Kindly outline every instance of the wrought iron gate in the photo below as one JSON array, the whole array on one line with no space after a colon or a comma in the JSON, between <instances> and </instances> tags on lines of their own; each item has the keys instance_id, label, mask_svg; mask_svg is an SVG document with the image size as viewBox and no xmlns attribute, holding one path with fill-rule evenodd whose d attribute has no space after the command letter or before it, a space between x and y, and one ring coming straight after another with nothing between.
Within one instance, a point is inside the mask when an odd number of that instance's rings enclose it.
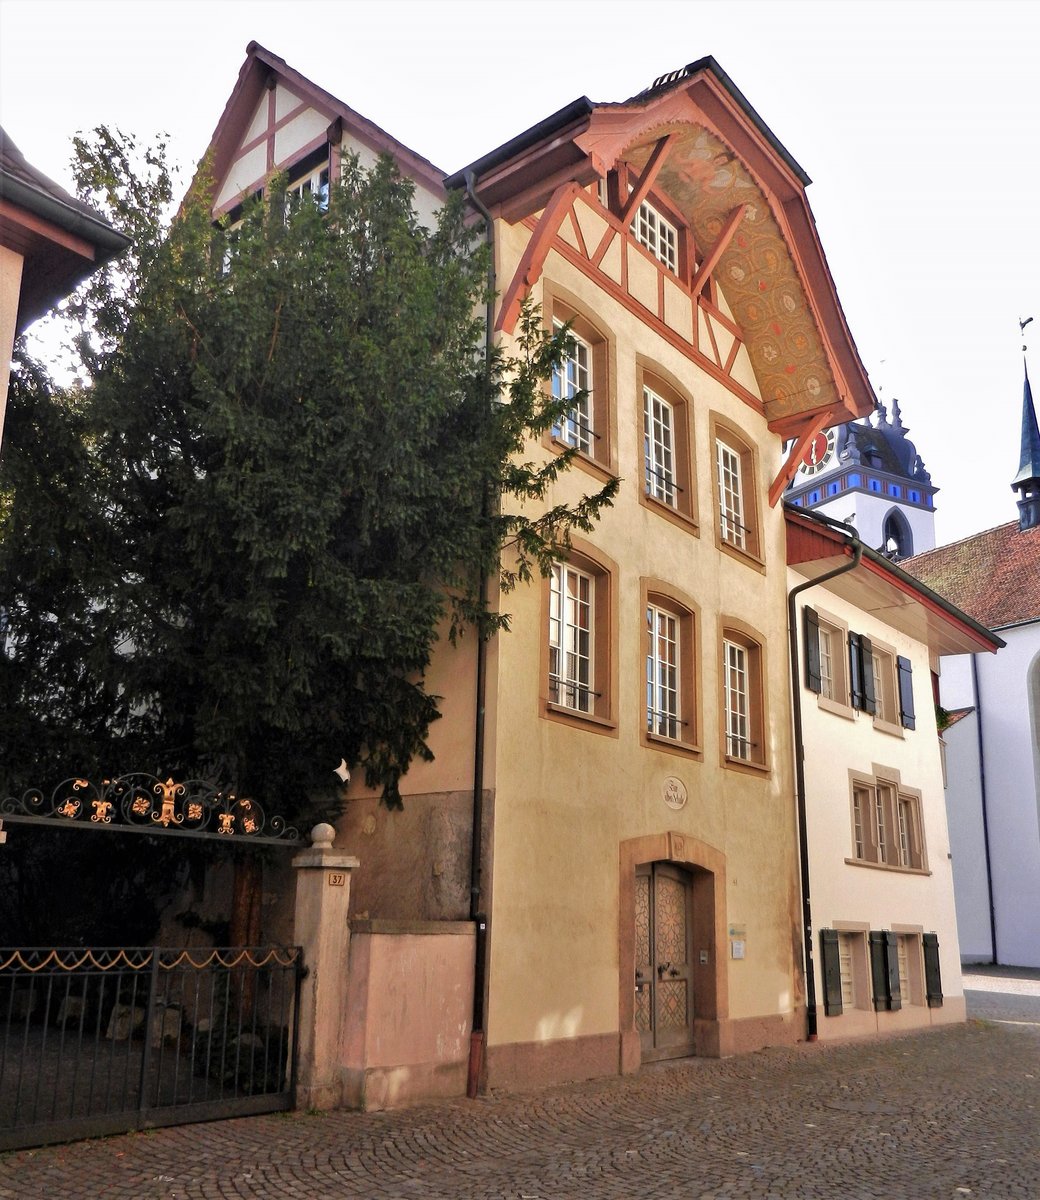
<instances>
[{"instance_id":1,"label":"wrought iron gate","mask_svg":"<svg viewBox=\"0 0 1040 1200\"><path fill-rule=\"evenodd\" d=\"M294 1104L297 1035L296 1024L302 965L299 947L213 948L0 948L0 1150L150 1127L290 1109Z\"/></svg>"}]
</instances>

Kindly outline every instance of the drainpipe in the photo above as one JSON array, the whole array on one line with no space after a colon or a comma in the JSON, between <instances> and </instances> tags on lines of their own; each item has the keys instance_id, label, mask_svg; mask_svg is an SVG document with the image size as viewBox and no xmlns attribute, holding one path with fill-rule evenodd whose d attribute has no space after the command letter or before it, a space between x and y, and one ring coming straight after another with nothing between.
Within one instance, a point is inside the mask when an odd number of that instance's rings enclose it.
<instances>
[{"instance_id":1,"label":"drainpipe","mask_svg":"<svg viewBox=\"0 0 1040 1200\"><path fill-rule=\"evenodd\" d=\"M989 915L991 938L991 957L993 965L998 963L997 934L992 875L984 749L983 718L977 662L977 655L971 654L972 674L977 720L977 736L980 783L980 795Z\"/></svg>"},{"instance_id":2,"label":"drainpipe","mask_svg":"<svg viewBox=\"0 0 1040 1200\"><path fill-rule=\"evenodd\" d=\"M478 1094L485 1056L485 1003L488 923L486 914L480 911L481 891L486 687L487 639L479 635L477 645L473 775L470 898L470 919L476 926L473 1005L467 1087L467 1096L472 1099ZM467 196L485 221L488 250L488 293L486 301L485 366L489 372L493 352L494 316L494 300L496 289L494 230L492 216L475 191L476 176L472 170L467 170L464 177ZM485 610L488 600L488 577L482 573L479 592L480 611ZM489 516L489 497L486 487L482 499L482 518Z\"/></svg>"},{"instance_id":3,"label":"drainpipe","mask_svg":"<svg viewBox=\"0 0 1040 1200\"><path fill-rule=\"evenodd\" d=\"M849 535L853 551L851 560L820 576L797 585L788 592L788 621L792 694L796 795L803 931L803 943L806 989L806 1032L808 1041L816 1041L818 1032L818 1020L815 990L815 979L805 787L803 726L801 702L801 677L796 600L798 594L857 568L862 557L863 545L852 527L819 514L812 517Z\"/></svg>"}]
</instances>

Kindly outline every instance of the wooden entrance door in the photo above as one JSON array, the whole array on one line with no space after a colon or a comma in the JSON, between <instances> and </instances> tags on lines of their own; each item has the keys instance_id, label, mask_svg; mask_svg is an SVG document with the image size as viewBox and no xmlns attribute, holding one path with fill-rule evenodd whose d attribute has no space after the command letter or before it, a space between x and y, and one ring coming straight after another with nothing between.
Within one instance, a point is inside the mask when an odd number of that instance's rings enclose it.
<instances>
[{"instance_id":1,"label":"wooden entrance door","mask_svg":"<svg viewBox=\"0 0 1040 1200\"><path fill-rule=\"evenodd\" d=\"M691 975L692 941L692 909L690 880L686 873L667 863L655 863L637 867L635 894L635 1021L641 1040L643 1061L683 1056L693 1052L693 993Z\"/></svg>"}]
</instances>

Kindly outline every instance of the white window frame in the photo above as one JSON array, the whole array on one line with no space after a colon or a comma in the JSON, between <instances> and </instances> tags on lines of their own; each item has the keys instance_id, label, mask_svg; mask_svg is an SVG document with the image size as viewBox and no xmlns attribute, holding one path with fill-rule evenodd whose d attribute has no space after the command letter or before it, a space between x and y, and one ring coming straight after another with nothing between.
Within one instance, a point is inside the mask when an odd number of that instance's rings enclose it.
<instances>
[{"instance_id":1,"label":"white window frame","mask_svg":"<svg viewBox=\"0 0 1040 1200\"><path fill-rule=\"evenodd\" d=\"M631 232L636 241L645 248L673 274L678 274L678 231L675 225L657 211L649 201L644 200L639 206L632 221Z\"/></svg>"},{"instance_id":2,"label":"white window frame","mask_svg":"<svg viewBox=\"0 0 1040 1200\"><path fill-rule=\"evenodd\" d=\"M724 706L726 746L727 757L750 763L753 759L751 712L750 652L746 646L725 638L723 642Z\"/></svg>"},{"instance_id":3,"label":"white window frame","mask_svg":"<svg viewBox=\"0 0 1040 1200\"><path fill-rule=\"evenodd\" d=\"M681 690L683 682L681 675L681 618L673 612L648 602L647 610L646 699L647 729L651 734L679 741L682 733Z\"/></svg>"},{"instance_id":4,"label":"white window frame","mask_svg":"<svg viewBox=\"0 0 1040 1200\"><path fill-rule=\"evenodd\" d=\"M326 212L329 206L331 174L329 166L325 164L317 167L309 173L297 180L287 187L286 192L287 197L291 196L298 201L302 201L304 197L311 197L319 211Z\"/></svg>"},{"instance_id":5,"label":"white window frame","mask_svg":"<svg viewBox=\"0 0 1040 1200\"><path fill-rule=\"evenodd\" d=\"M679 486L676 481L675 407L650 387L643 385L644 413L644 480L646 495L675 509L678 504Z\"/></svg>"},{"instance_id":6,"label":"white window frame","mask_svg":"<svg viewBox=\"0 0 1040 1200\"><path fill-rule=\"evenodd\" d=\"M553 424L552 437L591 456L593 452L594 423L592 400L593 372L593 351L590 345L571 331L572 345L554 369L552 375L552 392L554 399L570 400L577 397L573 406L566 415ZM565 323L554 319L554 331L558 333Z\"/></svg>"},{"instance_id":7,"label":"white window frame","mask_svg":"<svg viewBox=\"0 0 1040 1200\"><path fill-rule=\"evenodd\" d=\"M549 696L552 703L582 713L593 713L595 709L595 579L589 574L565 563L553 564L550 579L549 628Z\"/></svg>"},{"instance_id":8,"label":"white window frame","mask_svg":"<svg viewBox=\"0 0 1040 1200\"><path fill-rule=\"evenodd\" d=\"M721 541L742 551L747 549L747 534L744 511L744 492L741 457L741 453L721 438L716 437L716 465Z\"/></svg>"}]
</instances>

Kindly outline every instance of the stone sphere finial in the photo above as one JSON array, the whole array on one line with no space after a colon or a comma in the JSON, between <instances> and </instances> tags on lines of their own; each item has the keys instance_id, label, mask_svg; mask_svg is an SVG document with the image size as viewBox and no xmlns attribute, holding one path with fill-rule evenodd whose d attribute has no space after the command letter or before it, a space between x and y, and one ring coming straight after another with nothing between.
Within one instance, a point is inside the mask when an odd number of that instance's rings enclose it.
<instances>
[{"instance_id":1,"label":"stone sphere finial","mask_svg":"<svg viewBox=\"0 0 1040 1200\"><path fill-rule=\"evenodd\" d=\"M310 834L312 845L316 848L324 849L332 847L336 831L332 825L325 823L319 823L313 827Z\"/></svg>"}]
</instances>

